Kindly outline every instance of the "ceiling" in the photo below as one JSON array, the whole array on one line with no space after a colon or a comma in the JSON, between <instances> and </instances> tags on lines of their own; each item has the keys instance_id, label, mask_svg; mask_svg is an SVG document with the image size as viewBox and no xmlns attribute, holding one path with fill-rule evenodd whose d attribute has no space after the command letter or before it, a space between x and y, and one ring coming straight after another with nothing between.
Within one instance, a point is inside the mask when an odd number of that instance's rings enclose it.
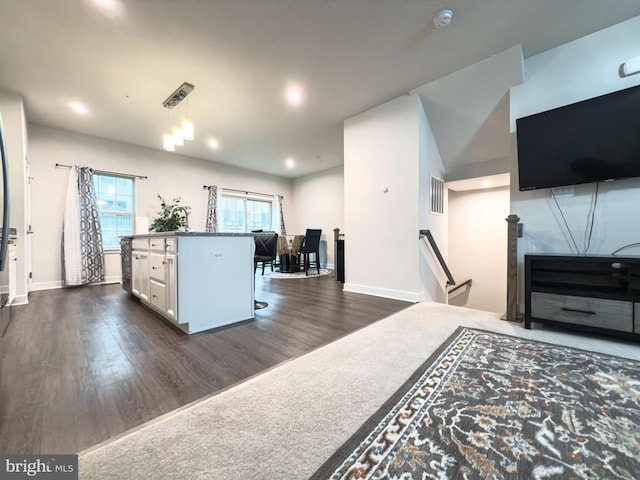
<instances>
[{"instance_id":1,"label":"ceiling","mask_svg":"<svg viewBox=\"0 0 640 480\"><path fill-rule=\"evenodd\" d=\"M188 112L196 126L196 138L174 153L292 178L342 165L343 120L520 43L525 58L640 14L639 0L534 0L53 0L0 0L0 87L23 95L28 122L161 150L163 134L178 115L162 106L163 101L185 80L196 87L188 97ZM304 102L295 108L286 103L285 90L290 83L304 88ZM453 11L452 25L436 30L432 18L445 7ZM86 104L89 113L80 116L68 107L74 100ZM212 136L220 142L219 150L212 150L206 143ZM295 166L289 169L284 165L287 158L295 159ZM182 116L186 115L186 100L180 104Z\"/></svg>"}]
</instances>

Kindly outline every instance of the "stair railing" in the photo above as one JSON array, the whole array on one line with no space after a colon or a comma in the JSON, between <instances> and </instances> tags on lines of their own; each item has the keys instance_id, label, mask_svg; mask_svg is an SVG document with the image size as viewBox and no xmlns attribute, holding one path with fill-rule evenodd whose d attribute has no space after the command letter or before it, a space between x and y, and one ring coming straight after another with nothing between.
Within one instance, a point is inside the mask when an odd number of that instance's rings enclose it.
<instances>
[{"instance_id":1,"label":"stair railing","mask_svg":"<svg viewBox=\"0 0 640 480\"><path fill-rule=\"evenodd\" d=\"M447 305L448 303L448 295L468 285L470 287L472 284L472 279L468 279L457 285L446 262L440 251L434 238L429 229L419 231L419 239L426 239L428 243L435 255L439 263L447 278L447 281L445 286Z\"/></svg>"}]
</instances>

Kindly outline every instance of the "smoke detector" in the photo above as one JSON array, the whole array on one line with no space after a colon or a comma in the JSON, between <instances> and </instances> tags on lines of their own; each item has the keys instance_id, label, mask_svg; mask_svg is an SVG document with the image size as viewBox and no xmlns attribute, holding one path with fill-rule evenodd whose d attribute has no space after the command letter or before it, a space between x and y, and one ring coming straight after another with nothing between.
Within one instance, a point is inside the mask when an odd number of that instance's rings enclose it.
<instances>
[{"instance_id":1,"label":"smoke detector","mask_svg":"<svg viewBox=\"0 0 640 480\"><path fill-rule=\"evenodd\" d=\"M441 11L435 15L434 19L434 23L437 28L441 28L447 26L451 23L453 12L447 9Z\"/></svg>"}]
</instances>

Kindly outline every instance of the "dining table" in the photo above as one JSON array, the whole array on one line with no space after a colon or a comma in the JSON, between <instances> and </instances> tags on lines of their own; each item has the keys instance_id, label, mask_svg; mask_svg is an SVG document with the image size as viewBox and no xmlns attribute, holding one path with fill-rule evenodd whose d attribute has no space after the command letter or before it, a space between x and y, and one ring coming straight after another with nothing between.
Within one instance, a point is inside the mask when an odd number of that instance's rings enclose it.
<instances>
[{"instance_id":1,"label":"dining table","mask_svg":"<svg viewBox=\"0 0 640 480\"><path fill-rule=\"evenodd\" d=\"M299 259L299 251L305 239L305 235L282 235L278 236L277 253L279 257L280 273L294 273L302 270Z\"/></svg>"}]
</instances>

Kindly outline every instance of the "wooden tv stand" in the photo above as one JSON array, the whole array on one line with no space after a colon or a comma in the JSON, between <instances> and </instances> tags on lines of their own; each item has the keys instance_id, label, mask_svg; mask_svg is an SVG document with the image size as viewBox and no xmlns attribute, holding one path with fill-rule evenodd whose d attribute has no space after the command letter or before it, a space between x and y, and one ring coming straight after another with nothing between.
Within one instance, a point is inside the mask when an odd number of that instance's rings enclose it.
<instances>
[{"instance_id":1,"label":"wooden tv stand","mask_svg":"<svg viewBox=\"0 0 640 480\"><path fill-rule=\"evenodd\" d=\"M640 256L580 255L538 254L525 254L525 328L530 329L532 322L640 340Z\"/></svg>"}]
</instances>

